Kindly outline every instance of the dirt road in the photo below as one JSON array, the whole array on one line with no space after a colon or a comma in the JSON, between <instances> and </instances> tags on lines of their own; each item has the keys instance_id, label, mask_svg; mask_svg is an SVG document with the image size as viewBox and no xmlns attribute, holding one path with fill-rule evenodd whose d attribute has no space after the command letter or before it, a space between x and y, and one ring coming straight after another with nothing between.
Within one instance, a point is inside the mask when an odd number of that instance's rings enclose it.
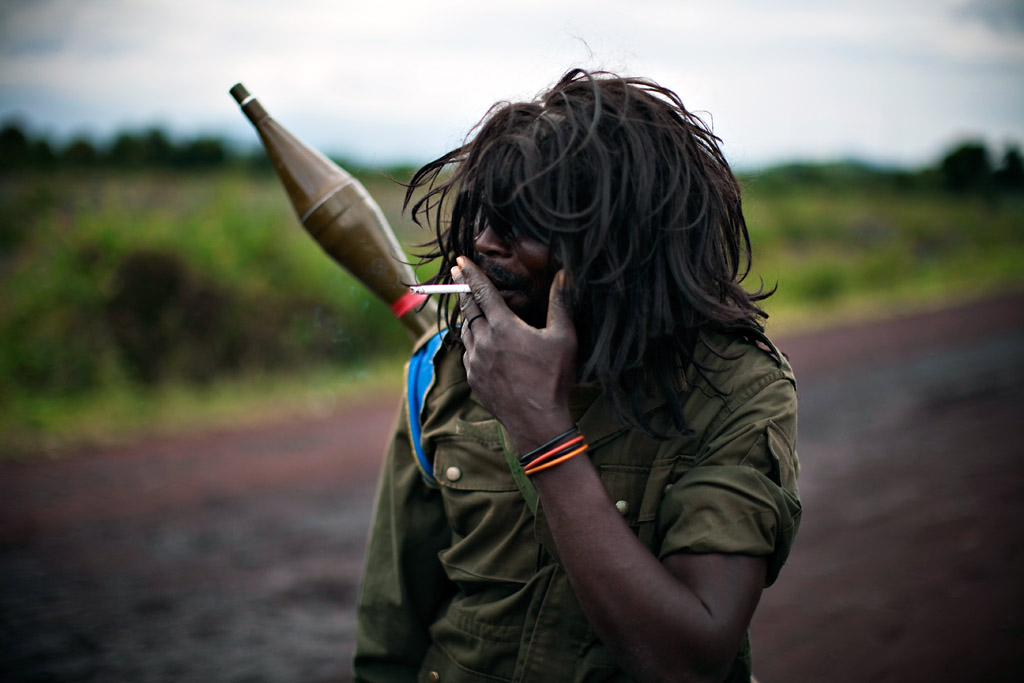
<instances>
[{"instance_id":1,"label":"dirt road","mask_svg":"<svg viewBox=\"0 0 1024 683\"><path fill-rule=\"evenodd\" d=\"M0 681L81 681L346 682L353 629L353 607L377 466L396 404L388 398L319 419L238 432L206 434L72 453L56 461L0 465ZM801 407L801 490L806 512L796 548L778 583L765 593L753 625L755 670L764 683L815 681L1024 681L1024 419L1024 296L1013 296L914 317L780 340L798 372Z\"/></svg>"}]
</instances>

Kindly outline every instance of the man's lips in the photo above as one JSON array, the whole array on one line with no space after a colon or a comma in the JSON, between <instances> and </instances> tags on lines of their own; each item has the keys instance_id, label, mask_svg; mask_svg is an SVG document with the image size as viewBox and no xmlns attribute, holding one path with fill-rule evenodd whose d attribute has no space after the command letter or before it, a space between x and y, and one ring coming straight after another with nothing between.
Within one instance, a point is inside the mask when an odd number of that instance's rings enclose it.
<instances>
[{"instance_id":1,"label":"man's lips","mask_svg":"<svg viewBox=\"0 0 1024 683\"><path fill-rule=\"evenodd\" d=\"M527 278L515 274L500 266L489 261L483 261L478 264L483 272L499 292L503 295L510 294L523 293L528 290L529 282Z\"/></svg>"}]
</instances>

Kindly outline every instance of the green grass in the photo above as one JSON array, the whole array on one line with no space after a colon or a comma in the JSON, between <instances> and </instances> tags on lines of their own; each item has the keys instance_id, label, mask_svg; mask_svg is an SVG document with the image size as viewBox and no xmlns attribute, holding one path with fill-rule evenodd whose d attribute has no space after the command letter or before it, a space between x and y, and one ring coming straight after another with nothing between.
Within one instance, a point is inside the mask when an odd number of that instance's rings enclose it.
<instances>
[{"instance_id":1,"label":"green grass","mask_svg":"<svg viewBox=\"0 0 1024 683\"><path fill-rule=\"evenodd\" d=\"M175 411L184 416L190 404L181 395L210 396L214 386L237 386L237 395L264 392L264 377L330 377L401 356L409 341L389 311L327 257L301 228L276 178L223 172L188 176L148 172L28 175L0 177L0 353L0 451L24 450L34 444L92 438L103 431L136 430L161 422L175 400L183 405ZM169 271L170 302L154 320L144 319L158 306L133 294L150 286L145 267L125 284L122 265L141 254ZM120 294L134 303L128 323L150 329L126 349L123 317L115 319L112 309ZM388 199L393 220L401 220L394 209L399 189L381 178L368 184ZM150 376L151 366L130 356L151 353L160 376ZM196 403L195 418L208 423L209 408Z\"/></svg>"},{"instance_id":2,"label":"green grass","mask_svg":"<svg viewBox=\"0 0 1024 683\"><path fill-rule=\"evenodd\" d=\"M398 391L398 374L409 340L387 309L325 256L300 227L276 178L225 171L190 176L155 172L21 175L0 178L0 453L31 455L81 441L101 442L154 431L173 431L307 414L308 408L368 390ZM755 265L747 286L756 287L759 277L779 292L766 302L773 334L940 304L1024 284L1024 198L955 197L917 189L809 187L745 179L745 211L754 245ZM429 239L399 213L403 189L378 174L363 179L406 245ZM147 274L154 263L166 269L174 290L164 299L134 301L133 293L153 285ZM147 266L126 281L125 265L143 254Z\"/></svg>"},{"instance_id":3,"label":"green grass","mask_svg":"<svg viewBox=\"0 0 1024 683\"><path fill-rule=\"evenodd\" d=\"M769 286L778 284L778 293L765 303L778 329L791 330L889 314L893 311L932 306L1004 288L1019 288L1024 282L1024 200L1020 197L1004 197L997 200L919 192L904 193L893 190L804 190L794 186L761 193L755 181L747 186L745 211L754 246L755 260L751 283L761 277Z\"/></svg>"}]
</instances>

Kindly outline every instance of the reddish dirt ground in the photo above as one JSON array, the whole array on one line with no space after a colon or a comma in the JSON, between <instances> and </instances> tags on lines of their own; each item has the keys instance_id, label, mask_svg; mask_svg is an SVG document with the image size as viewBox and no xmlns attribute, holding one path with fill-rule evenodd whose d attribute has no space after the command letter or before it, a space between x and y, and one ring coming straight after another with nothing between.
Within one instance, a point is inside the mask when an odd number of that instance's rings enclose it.
<instances>
[{"instance_id":1,"label":"reddish dirt ground","mask_svg":"<svg viewBox=\"0 0 1024 683\"><path fill-rule=\"evenodd\" d=\"M353 606L379 459L397 402L380 399L321 418L238 431L154 439L110 449L81 449L51 461L0 464L0 677L5 681L316 681L346 682L354 628ZM777 584L765 592L752 627L756 673L763 683L815 681L1024 681L1024 447L1021 435L1024 368L1024 295L969 303L957 308L779 340L799 373L803 523L793 555Z\"/></svg>"}]
</instances>

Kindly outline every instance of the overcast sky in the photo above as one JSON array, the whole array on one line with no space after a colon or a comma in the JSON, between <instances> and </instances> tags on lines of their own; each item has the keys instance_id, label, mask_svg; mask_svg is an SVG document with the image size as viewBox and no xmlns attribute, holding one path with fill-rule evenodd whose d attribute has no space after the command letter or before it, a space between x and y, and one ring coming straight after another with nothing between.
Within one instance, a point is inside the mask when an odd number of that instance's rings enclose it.
<instances>
[{"instance_id":1,"label":"overcast sky","mask_svg":"<svg viewBox=\"0 0 1024 683\"><path fill-rule=\"evenodd\" d=\"M175 135L221 134L240 141L255 141L255 135L226 91L240 80L284 126L327 153L352 156L371 164L425 161L455 145L495 100L533 96L573 65L647 76L676 90L690 109L708 112L733 164L750 168L793 159L855 158L906 165L930 164L955 140L979 136L999 150L1009 141L1024 142L1024 0L701 0L429 0L0 0L0 119L18 118L32 130L62 139L81 132L101 141L116 129L161 125Z\"/></svg>"}]
</instances>

